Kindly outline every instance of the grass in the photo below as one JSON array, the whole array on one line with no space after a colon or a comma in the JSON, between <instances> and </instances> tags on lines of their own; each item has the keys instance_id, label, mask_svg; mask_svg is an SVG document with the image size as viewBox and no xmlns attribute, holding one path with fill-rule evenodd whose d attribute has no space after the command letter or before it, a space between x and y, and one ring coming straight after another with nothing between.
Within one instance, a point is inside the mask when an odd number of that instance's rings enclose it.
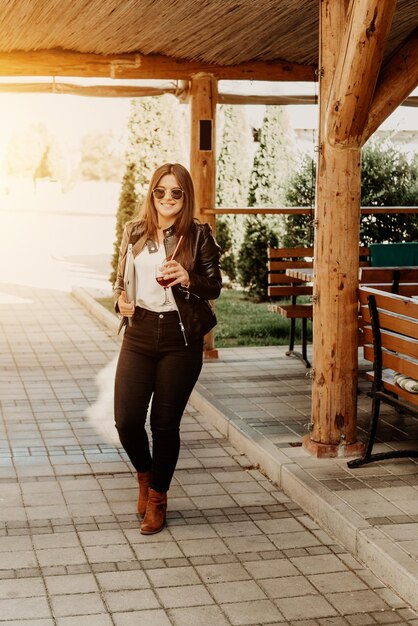
<instances>
[{"instance_id":1,"label":"grass","mask_svg":"<svg viewBox=\"0 0 418 626\"><path fill-rule=\"evenodd\" d=\"M220 297L216 302L215 309L218 321L215 331L215 343L217 347L254 346L284 345L288 344L290 321L277 314L268 311L266 302L258 303L249 299L243 291L224 289ZM297 338L300 333L300 327L297 332Z\"/></svg>"},{"instance_id":2,"label":"grass","mask_svg":"<svg viewBox=\"0 0 418 626\"><path fill-rule=\"evenodd\" d=\"M96 298L96 301L100 304L105 308L116 316L116 314L113 303L113 299L111 298Z\"/></svg>"},{"instance_id":3,"label":"grass","mask_svg":"<svg viewBox=\"0 0 418 626\"><path fill-rule=\"evenodd\" d=\"M216 302L215 308L218 324L215 328L215 343L217 348L244 346L259 346L282 345L288 344L290 321L267 310L268 303L256 303L249 299L243 291L228 289L224 289L220 297ZM97 301L110 311L114 312L112 298L101 298ZM297 324L297 342L300 335L300 320Z\"/></svg>"}]
</instances>

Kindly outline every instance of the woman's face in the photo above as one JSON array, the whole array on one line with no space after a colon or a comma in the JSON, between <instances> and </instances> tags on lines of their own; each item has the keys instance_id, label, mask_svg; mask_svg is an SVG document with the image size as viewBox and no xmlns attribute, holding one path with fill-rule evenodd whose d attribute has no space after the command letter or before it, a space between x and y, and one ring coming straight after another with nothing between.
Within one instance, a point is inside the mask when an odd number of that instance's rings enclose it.
<instances>
[{"instance_id":1,"label":"woman's face","mask_svg":"<svg viewBox=\"0 0 418 626\"><path fill-rule=\"evenodd\" d=\"M157 187L165 189L165 193L163 198L159 199L153 193L153 199L155 208L158 214L158 223L160 228L167 228L174 224L176 217L183 207L183 196L179 199L172 198L171 190L181 188L174 174L165 174L159 181Z\"/></svg>"}]
</instances>

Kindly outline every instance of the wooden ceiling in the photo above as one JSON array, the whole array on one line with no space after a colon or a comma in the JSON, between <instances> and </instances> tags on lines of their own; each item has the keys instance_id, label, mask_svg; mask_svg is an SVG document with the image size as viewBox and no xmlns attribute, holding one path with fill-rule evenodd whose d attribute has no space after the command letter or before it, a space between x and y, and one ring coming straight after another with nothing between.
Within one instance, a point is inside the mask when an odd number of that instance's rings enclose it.
<instances>
[{"instance_id":1,"label":"wooden ceiling","mask_svg":"<svg viewBox=\"0 0 418 626\"><path fill-rule=\"evenodd\" d=\"M149 65L155 55L176 60L178 67L182 68L182 62L189 62L198 70L212 64L224 68L246 64L250 67L254 64L289 66L291 74L297 65L304 66L300 80L312 80L312 72L306 73L307 68L316 67L318 62L319 0L66 0L14 0L0 3L0 73L4 75L16 73L24 74L26 70L16 71L13 65L17 53L20 62L29 64L28 71L50 50L61 59L63 51L79 53L69 57L82 60L89 54L93 58L125 55L126 65L135 57L138 64ZM385 58L390 57L418 25L418 0L398 0L394 19L385 50ZM35 73L56 73L41 69ZM235 77L226 73L225 78ZM253 77L251 70L247 77ZM138 77L134 71L131 77Z\"/></svg>"}]
</instances>

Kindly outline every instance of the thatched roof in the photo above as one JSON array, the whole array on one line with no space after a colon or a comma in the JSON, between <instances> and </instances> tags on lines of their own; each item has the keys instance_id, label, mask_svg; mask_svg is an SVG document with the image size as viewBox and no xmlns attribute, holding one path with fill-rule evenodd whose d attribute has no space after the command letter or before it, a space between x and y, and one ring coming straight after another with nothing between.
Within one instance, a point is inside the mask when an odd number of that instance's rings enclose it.
<instances>
[{"instance_id":1,"label":"thatched roof","mask_svg":"<svg viewBox=\"0 0 418 626\"><path fill-rule=\"evenodd\" d=\"M114 54L137 52L144 54L158 54L184 60L197 61L227 66L249 61L269 61L281 59L290 62L314 65L318 62L318 0L14 0L0 3L0 52L29 51L57 48L85 53ZM418 0L398 0L396 12L384 57L390 56L416 27L418 15Z\"/></svg>"}]
</instances>

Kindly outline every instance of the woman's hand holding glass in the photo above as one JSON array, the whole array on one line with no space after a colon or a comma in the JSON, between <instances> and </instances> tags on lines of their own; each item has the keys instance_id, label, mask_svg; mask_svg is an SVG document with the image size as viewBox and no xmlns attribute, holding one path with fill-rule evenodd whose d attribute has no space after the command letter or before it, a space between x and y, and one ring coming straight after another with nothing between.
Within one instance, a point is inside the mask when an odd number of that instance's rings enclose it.
<instances>
[{"instance_id":1,"label":"woman's hand holding glass","mask_svg":"<svg viewBox=\"0 0 418 626\"><path fill-rule=\"evenodd\" d=\"M126 297L126 292L122 291L118 299L118 307L121 315L129 318L133 316L135 310L135 306L133 301L131 302L127 302Z\"/></svg>"},{"instance_id":2,"label":"woman's hand holding glass","mask_svg":"<svg viewBox=\"0 0 418 626\"><path fill-rule=\"evenodd\" d=\"M189 275L187 271L180 263L175 260L168 260L163 264L162 269L163 276L170 281L167 285L167 287L171 287L177 284L187 285L190 281Z\"/></svg>"},{"instance_id":3,"label":"woman's hand holding glass","mask_svg":"<svg viewBox=\"0 0 418 626\"><path fill-rule=\"evenodd\" d=\"M163 263L155 266L155 274L157 282L164 288L164 302L161 304L165 306L173 304L170 299L167 291L169 287L179 283L184 283L184 278L185 276L188 284L189 276L187 272L177 261L172 260L168 260Z\"/></svg>"}]
</instances>

